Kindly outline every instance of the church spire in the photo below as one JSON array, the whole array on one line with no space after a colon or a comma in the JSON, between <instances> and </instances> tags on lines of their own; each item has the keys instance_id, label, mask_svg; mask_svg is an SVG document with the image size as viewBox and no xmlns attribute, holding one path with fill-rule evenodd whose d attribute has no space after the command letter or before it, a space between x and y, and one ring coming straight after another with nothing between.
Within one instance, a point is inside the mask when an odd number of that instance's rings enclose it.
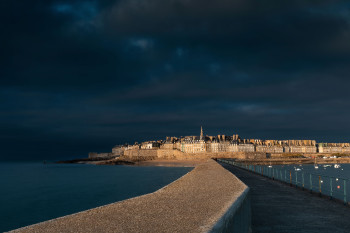
<instances>
[{"instance_id":1,"label":"church spire","mask_svg":"<svg viewBox=\"0 0 350 233\"><path fill-rule=\"evenodd\" d=\"M201 125L201 127L200 140L203 140L203 130Z\"/></svg>"}]
</instances>

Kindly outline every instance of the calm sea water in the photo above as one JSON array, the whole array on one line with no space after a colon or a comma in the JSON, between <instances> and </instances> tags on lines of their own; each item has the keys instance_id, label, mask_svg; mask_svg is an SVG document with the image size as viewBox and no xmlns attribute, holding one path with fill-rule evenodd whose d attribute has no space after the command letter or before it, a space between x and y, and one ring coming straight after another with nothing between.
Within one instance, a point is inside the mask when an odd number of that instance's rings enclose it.
<instances>
[{"instance_id":1,"label":"calm sea water","mask_svg":"<svg viewBox=\"0 0 350 233\"><path fill-rule=\"evenodd\" d=\"M271 167L279 168L283 168L289 170L290 170L295 173L295 172L302 173L307 173L318 174L326 176L330 176L340 178L350 179L350 164L337 164L340 166L337 168L335 168L334 164L317 164L318 168L316 169L314 165L306 164L304 165L285 165L273 166Z\"/></svg>"},{"instance_id":2,"label":"calm sea water","mask_svg":"<svg viewBox=\"0 0 350 233\"><path fill-rule=\"evenodd\" d=\"M305 187L307 189L312 190L316 192L320 192L325 195L334 197L345 202L350 202L350 164L318 164L317 166L313 165L290 165L264 166L264 174L289 183L296 184L301 187Z\"/></svg>"},{"instance_id":3,"label":"calm sea water","mask_svg":"<svg viewBox=\"0 0 350 233\"><path fill-rule=\"evenodd\" d=\"M0 168L0 232L17 228L88 209L115 202L155 191L181 177L192 169L187 167L148 167L114 166L74 165L50 164L46 165L38 163L1 163Z\"/></svg>"}]
</instances>

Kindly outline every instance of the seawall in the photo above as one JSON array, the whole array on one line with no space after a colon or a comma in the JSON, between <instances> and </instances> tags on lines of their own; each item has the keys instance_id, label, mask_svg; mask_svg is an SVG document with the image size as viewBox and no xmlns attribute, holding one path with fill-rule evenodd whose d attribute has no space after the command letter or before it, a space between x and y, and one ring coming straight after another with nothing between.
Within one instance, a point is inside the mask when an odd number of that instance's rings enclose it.
<instances>
[{"instance_id":1,"label":"seawall","mask_svg":"<svg viewBox=\"0 0 350 233\"><path fill-rule=\"evenodd\" d=\"M210 160L199 165L189 173L174 182L155 192L134 198L51 220L15 230L12 232L230 232L234 230L237 232L250 232L250 211L249 188L236 177L213 160Z\"/></svg>"},{"instance_id":2,"label":"seawall","mask_svg":"<svg viewBox=\"0 0 350 233\"><path fill-rule=\"evenodd\" d=\"M131 149L123 152L123 156L120 158L128 159L132 161L154 160L158 159L181 160L186 160L201 159L206 160L209 158L225 158L248 159L259 159L266 158L266 153L258 152L215 152L217 153L209 152L185 153L175 149Z\"/></svg>"}]
</instances>

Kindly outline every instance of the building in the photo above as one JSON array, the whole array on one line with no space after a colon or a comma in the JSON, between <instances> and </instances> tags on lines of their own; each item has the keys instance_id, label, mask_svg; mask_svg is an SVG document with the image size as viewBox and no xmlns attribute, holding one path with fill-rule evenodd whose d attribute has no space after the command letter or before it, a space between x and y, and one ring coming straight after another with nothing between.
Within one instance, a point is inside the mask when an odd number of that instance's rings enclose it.
<instances>
[{"instance_id":1,"label":"building","mask_svg":"<svg viewBox=\"0 0 350 233\"><path fill-rule=\"evenodd\" d=\"M123 153L123 151L130 150L155 150L159 149L166 150L177 150L187 154L210 153L235 152L257 152L269 154L277 153L275 154L290 153L303 154L326 153L350 153L350 143L318 143L314 140L277 140L247 139L243 139L237 134L232 134L232 136L224 135L211 136L205 135L202 127L201 126L199 136L167 137L165 141L147 141L140 144L136 143L133 145L123 145L115 146L110 154L119 155ZM93 156L97 156L95 152Z\"/></svg>"}]
</instances>

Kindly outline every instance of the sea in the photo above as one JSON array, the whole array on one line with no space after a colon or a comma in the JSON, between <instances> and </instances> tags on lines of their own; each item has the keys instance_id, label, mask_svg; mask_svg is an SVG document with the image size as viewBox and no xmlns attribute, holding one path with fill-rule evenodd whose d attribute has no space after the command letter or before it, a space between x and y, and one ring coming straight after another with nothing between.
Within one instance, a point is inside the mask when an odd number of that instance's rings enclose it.
<instances>
[{"instance_id":1,"label":"sea","mask_svg":"<svg viewBox=\"0 0 350 233\"><path fill-rule=\"evenodd\" d=\"M0 232L6 231L33 224L85 210L153 192L163 187L184 175L193 169L192 167L168 167L138 166L100 166L84 164L45 164L37 162L14 163L8 162L0 163Z\"/></svg>"},{"instance_id":2,"label":"sea","mask_svg":"<svg viewBox=\"0 0 350 233\"><path fill-rule=\"evenodd\" d=\"M255 169L260 171L262 171L261 167L264 167L263 171L264 175L266 175L272 178L296 185L302 188L333 198L337 199L346 203L350 201L350 164L303 164L305 165L300 164L298 165L285 165L263 166L256 166Z\"/></svg>"}]
</instances>

